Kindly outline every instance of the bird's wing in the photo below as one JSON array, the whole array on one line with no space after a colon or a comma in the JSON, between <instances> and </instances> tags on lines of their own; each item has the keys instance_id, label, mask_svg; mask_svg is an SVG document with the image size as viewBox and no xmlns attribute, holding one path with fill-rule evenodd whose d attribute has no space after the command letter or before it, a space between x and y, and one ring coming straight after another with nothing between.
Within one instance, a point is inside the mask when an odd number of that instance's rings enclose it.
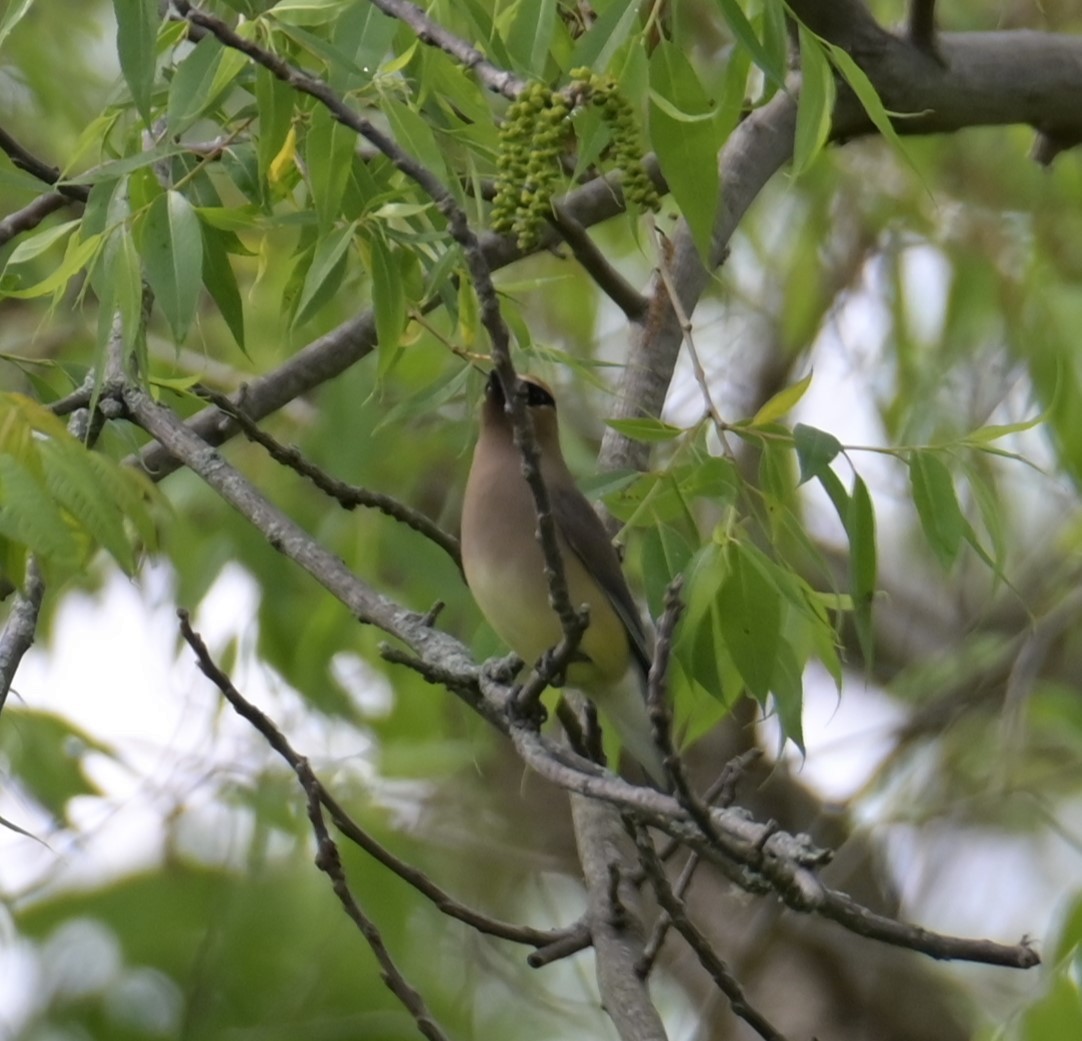
<instances>
[{"instance_id":1,"label":"bird's wing","mask_svg":"<svg viewBox=\"0 0 1082 1041\"><path fill-rule=\"evenodd\" d=\"M549 487L552 509L559 531L567 545L601 587L627 630L631 651L644 676L648 673L652 659L651 641L638 608L625 579L619 558L600 519L577 488L554 487L550 482Z\"/></svg>"}]
</instances>

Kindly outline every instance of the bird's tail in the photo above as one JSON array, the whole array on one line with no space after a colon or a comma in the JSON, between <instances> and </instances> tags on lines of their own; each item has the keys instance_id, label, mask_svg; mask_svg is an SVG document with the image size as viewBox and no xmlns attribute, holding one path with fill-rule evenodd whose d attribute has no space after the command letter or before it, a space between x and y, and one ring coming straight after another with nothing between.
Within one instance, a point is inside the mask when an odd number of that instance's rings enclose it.
<instances>
[{"instance_id":1,"label":"bird's tail","mask_svg":"<svg viewBox=\"0 0 1082 1041\"><path fill-rule=\"evenodd\" d=\"M601 712L602 720L611 722L629 754L644 768L654 782L663 790L668 789L668 780L662 755L653 738L653 730L645 700L644 681L638 669L632 667L620 682L607 687L603 691L593 690L589 693Z\"/></svg>"}]
</instances>

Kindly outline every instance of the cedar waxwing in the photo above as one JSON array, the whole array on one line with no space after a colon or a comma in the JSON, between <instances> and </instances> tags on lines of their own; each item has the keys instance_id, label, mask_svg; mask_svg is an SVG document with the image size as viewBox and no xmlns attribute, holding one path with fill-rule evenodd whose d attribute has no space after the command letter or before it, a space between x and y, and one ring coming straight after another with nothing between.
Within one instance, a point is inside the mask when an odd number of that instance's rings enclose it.
<instances>
[{"instance_id":1,"label":"cedar waxwing","mask_svg":"<svg viewBox=\"0 0 1082 1041\"><path fill-rule=\"evenodd\" d=\"M651 660L651 641L622 572L620 560L599 518L575 484L560 449L555 400L550 389L540 380L522 377L539 452L541 474L548 492L571 606L589 606L589 625L566 672L566 684L590 697L613 725L627 749L663 787L666 783L662 757L654 742L645 700L646 680ZM461 550L465 577L480 609L496 634L529 665L561 640L562 626L550 603L542 550L536 536L537 518L534 498L524 476L501 381L493 370L486 385L480 429L466 488L462 515Z\"/></svg>"}]
</instances>

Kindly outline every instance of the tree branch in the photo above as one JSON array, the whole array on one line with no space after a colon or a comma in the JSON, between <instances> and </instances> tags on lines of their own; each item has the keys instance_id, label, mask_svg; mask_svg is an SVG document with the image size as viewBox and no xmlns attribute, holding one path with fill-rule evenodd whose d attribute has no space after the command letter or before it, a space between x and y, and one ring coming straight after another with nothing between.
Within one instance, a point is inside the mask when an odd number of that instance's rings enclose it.
<instances>
[{"instance_id":1,"label":"tree branch","mask_svg":"<svg viewBox=\"0 0 1082 1041\"><path fill-rule=\"evenodd\" d=\"M669 883L661 863L645 829L635 829L634 836L640 858L659 903L667 914L671 922L695 954L703 968L708 972L718 988L729 1000L733 1013L744 1020L766 1041L786 1041L785 1037L759 1012L750 1003L735 975L718 955L709 941L688 916L683 900L676 895Z\"/></svg>"},{"instance_id":2,"label":"tree branch","mask_svg":"<svg viewBox=\"0 0 1082 1041\"><path fill-rule=\"evenodd\" d=\"M423 872L411 866L393 854L358 825L333 797L311 769L307 759L295 750L277 725L238 691L227 674L217 665L200 636L192 629L187 611L179 609L180 632L195 653L200 670L216 685L235 711L258 731L272 749L293 769L307 794L326 809L338 830L360 848L420 893L442 912L482 933L545 950L580 935L581 929L577 925L567 930L539 930L496 920L457 901L436 884Z\"/></svg>"},{"instance_id":3,"label":"tree branch","mask_svg":"<svg viewBox=\"0 0 1082 1041\"><path fill-rule=\"evenodd\" d=\"M0 247L17 236L38 226L47 216L72 202L70 198L58 192L50 192L40 196L22 208L0 220Z\"/></svg>"},{"instance_id":4,"label":"tree branch","mask_svg":"<svg viewBox=\"0 0 1082 1041\"><path fill-rule=\"evenodd\" d=\"M645 317L648 307L648 300L626 280L609 262L607 257L596 245L581 224L566 214L558 203L552 202L549 213L549 220L569 247L576 259L603 292L618 306L630 322L639 322Z\"/></svg>"},{"instance_id":5,"label":"tree branch","mask_svg":"<svg viewBox=\"0 0 1082 1041\"><path fill-rule=\"evenodd\" d=\"M247 415L242 406L226 396L205 387L197 387L196 393L213 404L236 423L248 439L264 448L272 459L307 478L318 488L346 509L352 510L358 506L375 509L409 527L433 542L447 553L461 571L459 541L441 528L425 515L409 507L390 496L346 483L331 476L304 457L297 447L285 447L264 431Z\"/></svg>"},{"instance_id":6,"label":"tree branch","mask_svg":"<svg viewBox=\"0 0 1082 1041\"><path fill-rule=\"evenodd\" d=\"M24 589L17 594L0 637L0 712L3 709L17 670L25 654L34 642L38 617L45 590L44 582L36 562L31 558L27 567Z\"/></svg>"},{"instance_id":7,"label":"tree branch","mask_svg":"<svg viewBox=\"0 0 1082 1041\"><path fill-rule=\"evenodd\" d=\"M8 132L0 127L0 149L6 153L14 165L46 184L55 185L60 181L61 171L35 156L18 143ZM76 201L86 202L90 192L88 187L76 184L65 184L58 187L58 192Z\"/></svg>"},{"instance_id":8,"label":"tree branch","mask_svg":"<svg viewBox=\"0 0 1082 1041\"><path fill-rule=\"evenodd\" d=\"M665 1041L667 1035L660 1017L650 997L646 982L635 970L643 954L644 933L640 918L630 908L639 898L624 867L629 861L624 833L619 816L611 808L579 795L573 795L571 801L574 830L587 891L587 920L596 954L595 965L602 1005L612 1020L622 1041Z\"/></svg>"},{"instance_id":9,"label":"tree branch","mask_svg":"<svg viewBox=\"0 0 1082 1041\"><path fill-rule=\"evenodd\" d=\"M372 0L373 5L388 15L408 25L416 34L420 42L439 49L473 72L489 90L513 100L526 87L527 81L488 61L481 51L427 16L421 8L407 0Z\"/></svg>"}]
</instances>

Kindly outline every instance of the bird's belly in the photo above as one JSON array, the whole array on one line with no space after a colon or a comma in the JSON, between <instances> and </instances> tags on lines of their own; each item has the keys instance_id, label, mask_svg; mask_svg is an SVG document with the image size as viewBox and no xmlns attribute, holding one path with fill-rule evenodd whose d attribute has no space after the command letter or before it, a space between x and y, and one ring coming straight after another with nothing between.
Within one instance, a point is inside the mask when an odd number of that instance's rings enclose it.
<instances>
[{"instance_id":1,"label":"bird's belly","mask_svg":"<svg viewBox=\"0 0 1082 1041\"><path fill-rule=\"evenodd\" d=\"M559 642L562 632L558 617L549 605L548 585L544 575L542 554L538 545L536 552L499 559L487 554L475 555L463 554L467 580L479 607L498 636L528 664L534 664L541 655ZM587 577L580 561L564 549L563 560L571 604L575 609L586 603L590 610L590 623L578 650L587 660L574 662L567 671L567 680L570 685L588 690L599 683L615 682L625 673L628 660L628 640L623 624L599 588Z\"/></svg>"}]
</instances>

